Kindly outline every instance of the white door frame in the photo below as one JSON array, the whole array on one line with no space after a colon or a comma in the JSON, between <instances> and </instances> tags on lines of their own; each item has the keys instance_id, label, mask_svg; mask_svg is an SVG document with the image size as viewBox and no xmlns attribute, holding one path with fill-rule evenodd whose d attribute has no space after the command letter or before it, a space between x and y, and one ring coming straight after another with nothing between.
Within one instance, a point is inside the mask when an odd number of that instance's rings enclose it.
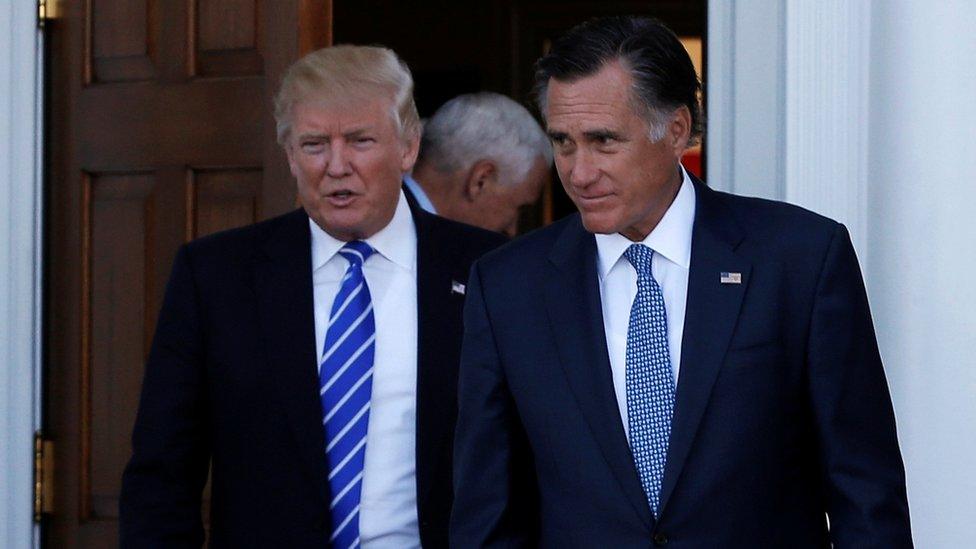
<instances>
[{"instance_id":1,"label":"white door frame","mask_svg":"<svg viewBox=\"0 0 976 549\"><path fill-rule=\"evenodd\" d=\"M0 429L3 439L0 443L0 546L12 548L38 547L38 529L33 522L33 432L40 427L40 406L42 251L42 77L43 37L37 26L38 9L36 0L15 0L0 3L0 160Z\"/></svg>"}]
</instances>

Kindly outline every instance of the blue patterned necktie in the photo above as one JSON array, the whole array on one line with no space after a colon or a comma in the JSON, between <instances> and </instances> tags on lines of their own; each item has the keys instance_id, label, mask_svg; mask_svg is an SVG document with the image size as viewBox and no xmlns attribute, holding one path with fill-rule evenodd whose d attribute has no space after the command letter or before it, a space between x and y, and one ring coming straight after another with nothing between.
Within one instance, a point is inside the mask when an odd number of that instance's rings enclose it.
<instances>
[{"instance_id":1,"label":"blue patterned necktie","mask_svg":"<svg viewBox=\"0 0 976 549\"><path fill-rule=\"evenodd\" d=\"M654 516L659 517L659 500L669 441L674 403L674 387L669 353L667 320L662 290L652 275L653 250L642 244L632 244L624 254L638 274L638 290L631 309L626 346L626 392L630 446L644 491Z\"/></svg>"},{"instance_id":2,"label":"blue patterned necktie","mask_svg":"<svg viewBox=\"0 0 976 549\"><path fill-rule=\"evenodd\" d=\"M336 549L345 549L359 546L359 513L375 349L375 324L370 294L363 272L363 263L374 251L367 243L359 241L347 242L339 252L349 263L332 307L324 345L319 375L331 499L332 536L329 544Z\"/></svg>"}]
</instances>

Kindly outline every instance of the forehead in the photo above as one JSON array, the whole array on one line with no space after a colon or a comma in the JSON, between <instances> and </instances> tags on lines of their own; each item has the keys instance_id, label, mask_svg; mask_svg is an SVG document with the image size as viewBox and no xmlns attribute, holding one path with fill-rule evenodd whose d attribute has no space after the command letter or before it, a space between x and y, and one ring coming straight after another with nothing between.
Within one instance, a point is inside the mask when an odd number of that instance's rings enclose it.
<instances>
[{"instance_id":1,"label":"forehead","mask_svg":"<svg viewBox=\"0 0 976 549\"><path fill-rule=\"evenodd\" d=\"M570 81L562 81L551 79L547 88L546 119L551 130L568 131L577 127L595 124L602 126L627 124L631 119L638 118L632 107L632 78L627 70L621 66L619 61L605 65L598 73Z\"/></svg>"},{"instance_id":2,"label":"forehead","mask_svg":"<svg viewBox=\"0 0 976 549\"><path fill-rule=\"evenodd\" d=\"M337 129L368 126L386 128L393 128L392 100L374 95L372 97L332 98L310 98L297 102L292 109L292 124L297 130L308 129Z\"/></svg>"}]
</instances>

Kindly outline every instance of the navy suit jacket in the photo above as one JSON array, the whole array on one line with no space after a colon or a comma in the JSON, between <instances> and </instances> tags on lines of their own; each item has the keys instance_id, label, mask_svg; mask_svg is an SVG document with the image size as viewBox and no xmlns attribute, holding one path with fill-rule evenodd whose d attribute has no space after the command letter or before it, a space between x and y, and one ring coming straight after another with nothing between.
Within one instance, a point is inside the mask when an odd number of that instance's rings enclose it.
<instances>
[{"instance_id":1,"label":"navy suit jacket","mask_svg":"<svg viewBox=\"0 0 976 549\"><path fill-rule=\"evenodd\" d=\"M212 459L210 545L217 547L328 547L330 525L327 468L318 384L311 271L310 232L307 214L300 210L265 222L197 240L181 248L176 257L146 369L140 405L133 436L133 454L124 474L120 506L121 546L126 547L200 547L204 537L201 515L201 495ZM418 354L416 473L420 535L424 547L446 547L451 497L451 453L456 412L456 382L460 348L463 295L452 291L452 281L464 281L475 258L504 241L502 236L447 220L422 211L409 197L417 232Z\"/></svg>"},{"instance_id":2,"label":"navy suit jacket","mask_svg":"<svg viewBox=\"0 0 976 549\"><path fill-rule=\"evenodd\" d=\"M476 263L469 282L460 378L458 431L455 442L455 497L450 537L454 547L646 547L658 544L681 548L750 547L911 547L903 467L897 443L892 408L861 276L847 231L842 225L797 207L716 192L695 181L696 206L679 379L658 520L651 513L631 455L614 394L602 315L595 238L583 228L578 213L495 251ZM722 272L741 272L741 284L721 284Z\"/></svg>"}]
</instances>

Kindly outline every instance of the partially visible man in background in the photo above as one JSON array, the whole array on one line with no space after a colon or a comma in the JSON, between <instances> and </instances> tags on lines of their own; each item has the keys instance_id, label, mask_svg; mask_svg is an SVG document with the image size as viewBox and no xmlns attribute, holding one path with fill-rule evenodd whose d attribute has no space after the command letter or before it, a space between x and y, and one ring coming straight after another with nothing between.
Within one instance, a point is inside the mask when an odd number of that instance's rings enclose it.
<instances>
[{"instance_id":1,"label":"partially visible man in background","mask_svg":"<svg viewBox=\"0 0 976 549\"><path fill-rule=\"evenodd\" d=\"M425 209L451 219L513 236L517 228L519 208L534 203L549 178L552 159L552 149L547 137L539 125L526 109L508 97L497 93L483 92L458 96L441 106L424 126L420 152L413 174L405 179L407 186Z\"/></svg>"},{"instance_id":2,"label":"partially visible man in background","mask_svg":"<svg viewBox=\"0 0 976 549\"><path fill-rule=\"evenodd\" d=\"M211 471L210 546L215 547L445 547L451 498L451 445L454 429L464 281L473 260L503 240L502 236L431 215L417 207L402 190L402 176L414 166L421 135L410 72L391 50L378 47L339 46L313 52L289 67L275 101L278 138L287 156L303 209L257 224L200 239L182 247L176 257L147 365L133 439L133 454L124 474L120 505L122 547L199 547L204 541L200 495Z\"/></svg>"}]
</instances>

